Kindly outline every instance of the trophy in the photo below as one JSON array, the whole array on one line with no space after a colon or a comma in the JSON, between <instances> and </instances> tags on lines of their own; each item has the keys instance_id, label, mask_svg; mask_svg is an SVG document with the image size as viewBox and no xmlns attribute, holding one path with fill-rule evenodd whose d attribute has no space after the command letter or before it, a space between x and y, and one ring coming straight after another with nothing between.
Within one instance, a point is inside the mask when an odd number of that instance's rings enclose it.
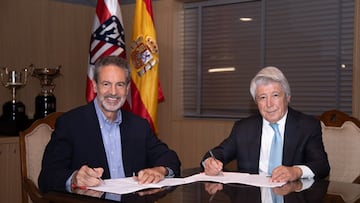
<instances>
[{"instance_id":1,"label":"trophy","mask_svg":"<svg viewBox=\"0 0 360 203\"><path fill-rule=\"evenodd\" d=\"M26 128L28 123L28 118L25 111L25 105L21 102L16 100L16 91L22 87L26 85L29 73L31 72L26 68L22 71L9 71L8 68L2 68L0 72L0 76L1 82L3 86L10 89L12 94L12 100L7 102L3 106L3 114L0 118L1 124L5 126L3 129L6 127L7 132L2 132L6 134L8 133L14 134Z\"/></svg>"},{"instance_id":2,"label":"trophy","mask_svg":"<svg viewBox=\"0 0 360 203\"><path fill-rule=\"evenodd\" d=\"M59 67L51 68L34 68L32 72L32 76L38 78L40 81L41 87L41 91L39 95L35 97L35 112L34 119L44 118L45 117L51 113L56 111L56 99L53 93L55 86L56 85L52 82L56 77L60 75L60 70L61 66L57 66Z\"/></svg>"}]
</instances>

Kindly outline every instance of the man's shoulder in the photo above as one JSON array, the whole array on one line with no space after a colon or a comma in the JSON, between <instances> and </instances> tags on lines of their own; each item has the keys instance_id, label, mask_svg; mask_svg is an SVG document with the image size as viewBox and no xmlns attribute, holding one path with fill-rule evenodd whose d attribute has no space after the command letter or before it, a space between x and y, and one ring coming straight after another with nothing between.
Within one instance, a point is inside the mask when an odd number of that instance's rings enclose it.
<instances>
[{"instance_id":1,"label":"man's shoulder","mask_svg":"<svg viewBox=\"0 0 360 203\"><path fill-rule=\"evenodd\" d=\"M131 112L122 109L122 120L120 126L122 132L130 133L134 133L140 136L144 136L148 135L148 132L152 132L150 124L147 120Z\"/></svg>"},{"instance_id":2,"label":"man's shoulder","mask_svg":"<svg viewBox=\"0 0 360 203\"><path fill-rule=\"evenodd\" d=\"M240 119L235 122L235 125L246 125L244 126L258 125L262 124L262 118L260 114L258 113L259 114L252 115L248 117Z\"/></svg>"},{"instance_id":3,"label":"man's shoulder","mask_svg":"<svg viewBox=\"0 0 360 203\"><path fill-rule=\"evenodd\" d=\"M122 122L147 122L147 120L127 110L122 109L121 111L122 115Z\"/></svg>"},{"instance_id":4,"label":"man's shoulder","mask_svg":"<svg viewBox=\"0 0 360 203\"><path fill-rule=\"evenodd\" d=\"M308 126L308 127L312 126L316 126L320 125L320 122L316 117L291 108L289 108L288 118L287 121L289 121L291 123L296 123L300 125Z\"/></svg>"},{"instance_id":5,"label":"man's shoulder","mask_svg":"<svg viewBox=\"0 0 360 203\"><path fill-rule=\"evenodd\" d=\"M59 119L70 120L76 120L88 118L91 114L96 114L94 104L93 106L93 102L86 104L72 109L62 114L59 118Z\"/></svg>"},{"instance_id":6,"label":"man's shoulder","mask_svg":"<svg viewBox=\"0 0 360 203\"><path fill-rule=\"evenodd\" d=\"M260 113L258 112L256 113L255 113L249 116L238 120L238 121L243 122L257 122L262 119L262 117Z\"/></svg>"},{"instance_id":7,"label":"man's shoulder","mask_svg":"<svg viewBox=\"0 0 360 203\"><path fill-rule=\"evenodd\" d=\"M301 119L313 121L318 121L318 119L316 117L302 112L294 109L290 107L289 108L288 112L288 117L293 117L297 119Z\"/></svg>"}]
</instances>

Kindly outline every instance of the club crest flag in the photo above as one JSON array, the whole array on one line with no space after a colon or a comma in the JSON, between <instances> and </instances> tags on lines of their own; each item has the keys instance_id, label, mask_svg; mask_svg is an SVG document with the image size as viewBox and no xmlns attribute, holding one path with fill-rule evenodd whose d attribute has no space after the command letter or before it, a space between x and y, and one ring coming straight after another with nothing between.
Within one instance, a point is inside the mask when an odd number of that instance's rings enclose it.
<instances>
[{"instance_id":1,"label":"club crest flag","mask_svg":"<svg viewBox=\"0 0 360 203\"><path fill-rule=\"evenodd\" d=\"M120 7L119 0L97 0L96 13L94 18L94 22L90 41L89 58L89 63L87 79L86 86L86 98L87 102L91 102L95 98L96 94L93 89L92 80L94 73L94 65L97 60L102 57L109 55L113 55L121 57L126 58L125 45L125 40L122 17Z\"/></svg>"},{"instance_id":2,"label":"club crest flag","mask_svg":"<svg viewBox=\"0 0 360 203\"><path fill-rule=\"evenodd\" d=\"M156 37L156 33L153 19L152 4L151 0L136 0L135 12L134 15L133 30L131 42L130 65L132 69L131 76L131 106L132 112L148 120L155 134L158 134L157 117L157 112L158 102L164 101L164 98L158 76L159 52Z\"/></svg>"}]
</instances>

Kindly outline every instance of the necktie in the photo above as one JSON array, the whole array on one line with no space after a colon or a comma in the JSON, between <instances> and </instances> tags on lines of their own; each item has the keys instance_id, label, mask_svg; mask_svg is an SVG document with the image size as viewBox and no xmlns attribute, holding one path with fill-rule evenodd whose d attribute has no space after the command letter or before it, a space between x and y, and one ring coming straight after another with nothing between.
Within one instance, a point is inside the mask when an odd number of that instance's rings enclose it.
<instances>
[{"instance_id":1,"label":"necktie","mask_svg":"<svg viewBox=\"0 0 360 203\"><path fill-rule=\"evenodd\" d=\"M270 123L270 125L274 131L275 133L273 137L270 151L269 164L268 173L271 174L272 174L273 169L282 164L282 157L283 145L282 140L277 123Z\"/></svg>"}]
</instances>

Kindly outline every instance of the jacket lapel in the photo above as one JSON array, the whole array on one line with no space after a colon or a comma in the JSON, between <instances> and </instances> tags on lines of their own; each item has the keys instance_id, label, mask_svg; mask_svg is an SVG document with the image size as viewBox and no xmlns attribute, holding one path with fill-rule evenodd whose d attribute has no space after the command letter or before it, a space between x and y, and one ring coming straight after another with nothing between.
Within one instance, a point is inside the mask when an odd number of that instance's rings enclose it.
<instances>
[{"instance_id":1,"label":"jacket lapel","mask_svg":"<svg viewBox=\"0 0 360 203\"><path fill-rule=\"evenodd\" d=\"M292 165L294 157L295 157L295 153L297 153L296 149L298 149L297 145L299 142L301 130L300 128L299 121L298 117L295 111L289 107L288 109L288 113L285 126L284 138L283 157L283 165Z\"/></svg>"}]
</instances>

